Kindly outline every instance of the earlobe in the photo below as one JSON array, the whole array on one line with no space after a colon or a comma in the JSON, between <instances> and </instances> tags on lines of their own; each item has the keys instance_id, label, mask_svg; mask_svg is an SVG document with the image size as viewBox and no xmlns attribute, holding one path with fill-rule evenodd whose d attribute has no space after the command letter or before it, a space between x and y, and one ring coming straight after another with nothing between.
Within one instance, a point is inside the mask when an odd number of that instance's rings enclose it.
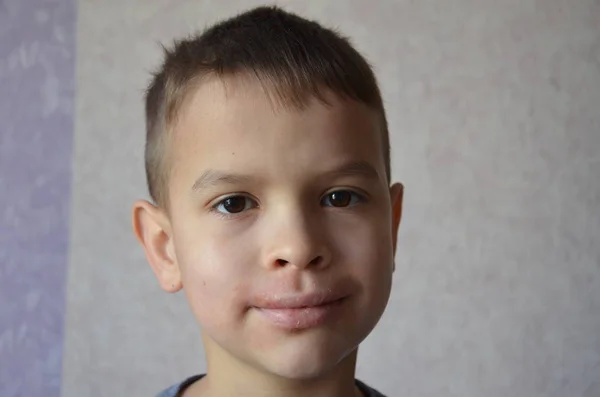
<instances>
[{"instance_id":1,"label":"earlobe","mask_svg":"<svg viewBox=\"0 0 600 397\"><path fill-rule=\"evenodd\" d=\"M134 233L138 241L143 247L146 257L162 288L168 292L178 292L182 287L181 274L173 247L173 242L169 219L163 211L149 202L144 200L139 200L134 203L132 216L133 228Z\"/></svg>"}]
</instances>

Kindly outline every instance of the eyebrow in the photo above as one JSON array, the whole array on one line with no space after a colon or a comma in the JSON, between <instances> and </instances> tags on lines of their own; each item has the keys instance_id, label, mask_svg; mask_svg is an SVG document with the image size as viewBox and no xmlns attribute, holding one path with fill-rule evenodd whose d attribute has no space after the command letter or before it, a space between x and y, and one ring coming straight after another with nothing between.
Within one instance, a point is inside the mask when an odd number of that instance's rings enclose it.
<instances>
[{"instance_id":1,"label":"eyebrow","mask_svg":"<svg viewBox=\"0 0 600 397\"><path fill-rule=\"evenodd\" d=\"M380 179L380 176L376 169L369 163L365 161L352 161L343 164L325 173L324 176L329 177L362 177L368 179Z\"/></svg>"},{"instance_id":2,"label":"eyebrow","mask_svg":"<svg viewBox=\"0 0 600 397\"><path fill-rule=\"evenodd\" d=\"M193 192L205 189L209 187L221 184L231 185L242 184L249 184L257 179L251 175L232 173L211 169L204 172L195 182L192 187ZM367 179L376 180L380 179L380 175L372 165L365 161L351 161L326 172L319 177L327 177L331 178L340 177L362 177Z\"/></svg>"},{"instance_id":3,"label":"eyebrow","mask_svg":"<svg viewBox=\"0 0 600 397\"><path fill-rule=\"evenodd\" d=\"M192 187L192 191L198 191L213 186L220 184L224 184L233 185L238 184L247 183L255 179L249 175L240 174L236 174L210 169L204 172L195 182Z\"/></svg>"}]
</instances>

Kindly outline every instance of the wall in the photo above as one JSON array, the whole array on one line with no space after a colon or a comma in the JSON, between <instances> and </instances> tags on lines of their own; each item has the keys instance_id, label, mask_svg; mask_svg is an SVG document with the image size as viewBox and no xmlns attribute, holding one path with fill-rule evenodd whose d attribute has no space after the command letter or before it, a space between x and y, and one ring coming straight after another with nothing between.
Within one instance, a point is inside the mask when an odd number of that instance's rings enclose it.
<instances>
[{"instance_id":1,"label":"wall","mask_svg":"<svg viewBox=\"0 0 600 397\"><path fill-rule=\"evenodd\" d=\"M315 0L279 2L291 9L341 29L373 63L381 81L391 128L394 177L406 185L405 214L401 230L393 295L386 316L361 349L358 376L390 396L579 396L600 397L600 92L600 2L589 0L378 1L371 4L358 0L324 2ZM142 92L161 56L157 41L165 42L260 2L256 1L82 1L0 0L0 396L70 396L152 395L169 384L204 370L199 332L182 297L161 292L130 231L130 206L135 198L144 197Z\"/></svg>"},{"instance_id":2,"label":"wall","mask_svg":"<svg viewBox=\"0 0 600 397\"><path fill-rule=\"evenodd\" d=\"M61 365L64 342L66 280L68 260L71 171L75 82L75 35L76 3L69 0L50 1L34 0L26 2L0 0L0 396L59 396L61 381Z\"/></svg>"}]
</instances>

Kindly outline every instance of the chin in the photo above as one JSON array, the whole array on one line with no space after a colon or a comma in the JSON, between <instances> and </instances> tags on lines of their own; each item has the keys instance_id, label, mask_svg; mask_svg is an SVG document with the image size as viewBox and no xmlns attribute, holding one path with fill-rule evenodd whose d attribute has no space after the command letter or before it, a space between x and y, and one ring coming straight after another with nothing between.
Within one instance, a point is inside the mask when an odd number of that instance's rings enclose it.
<instances>
[{"instance_id":1,"label":"chin","mask_svg":"<svg viewBox=\"0 0 600 397\"><path fill-rule=\"evenodd\" d=\"M266 352L262 356L257 358L261 366L268 372L283 378L297 380L301 380L314 379L322 376L333 369L346 359L355 353L358 343L343 343L342 338L328 342L311 340L309 336L308 340L296 341L297 343L287 343L284 345Z\"/></svg>"}]
</instances>

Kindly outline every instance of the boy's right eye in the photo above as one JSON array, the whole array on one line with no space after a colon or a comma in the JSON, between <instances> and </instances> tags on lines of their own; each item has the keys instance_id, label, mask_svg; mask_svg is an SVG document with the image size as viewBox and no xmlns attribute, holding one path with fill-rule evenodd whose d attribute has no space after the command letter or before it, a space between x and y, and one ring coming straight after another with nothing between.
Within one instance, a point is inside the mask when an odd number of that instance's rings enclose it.
<instances>
[{"instance_id":1,"label":"boy's right eye","mask_svg":"<svg viewBox=\"0 0 600 397\"><path fill-rule=\"evenodd\" d=\"M234 196L230 196L225 198L219 202L213 207L217 212L228 215L240 213L249 209L254 208L257 206L255 202L248 197L241 195Z\"/></svg>"}]
</instances>

